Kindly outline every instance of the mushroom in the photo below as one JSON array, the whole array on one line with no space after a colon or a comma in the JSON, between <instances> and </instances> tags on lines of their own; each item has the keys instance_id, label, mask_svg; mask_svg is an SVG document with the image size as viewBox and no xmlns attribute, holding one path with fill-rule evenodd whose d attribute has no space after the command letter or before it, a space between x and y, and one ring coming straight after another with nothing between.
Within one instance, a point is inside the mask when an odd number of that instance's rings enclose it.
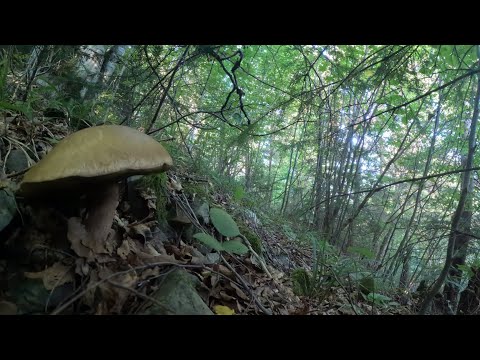
<instances>
[{"instance_id":1,"label":"mushroom","mask_svg":"<svg viewBox=\"0 0 480 360\"><path fill-rule=\"evenodd\" d=\"M71 195L85 194L87 204L85 217L83 221L77 218L78 222L82 222L86 232L83 244L95 252L106 252L104 246L112 225L116 208L119 202L119 181L133 175L142 175L167 171L173 164L172 159L163 146L151 137L134 129L125 126L115 125L102 125L81 130L66 137L61 141L41 160L26 173L20 185L19 195L32 198L41 196L48 193ZM72 217L69 221L69 228L79 224L71 224Z\"/></svg>"}]
</instances>

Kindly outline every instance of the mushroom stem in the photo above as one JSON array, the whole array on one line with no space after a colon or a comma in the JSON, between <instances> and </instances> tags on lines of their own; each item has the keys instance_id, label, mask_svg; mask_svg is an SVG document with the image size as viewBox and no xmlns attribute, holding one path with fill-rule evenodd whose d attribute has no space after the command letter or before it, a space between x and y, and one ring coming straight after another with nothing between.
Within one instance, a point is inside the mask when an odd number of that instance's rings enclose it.
<instances>
[{"instance_id":1,"label":"mushroom stem","mask_svg":"<svg viewBox=\"0 0 480 360\"><path fill-rule=\"evenodd\" d=\"M112 226L116 209L119 203L119 185L117 182L104 184L98 186L87 194L88 203L87 214L84 224L88 234L88 244L84 244L93 250L98 253L102 252L106 254L105 243Z\"/></svg>"}]
</instances>

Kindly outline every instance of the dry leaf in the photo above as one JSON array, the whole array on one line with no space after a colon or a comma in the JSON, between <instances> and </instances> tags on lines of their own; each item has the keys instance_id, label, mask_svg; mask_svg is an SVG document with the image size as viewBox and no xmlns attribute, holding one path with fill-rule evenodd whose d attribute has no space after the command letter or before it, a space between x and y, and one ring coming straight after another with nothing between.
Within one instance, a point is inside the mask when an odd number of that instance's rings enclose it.
<instances>
[{"instance_id":1,"label":"dry leaf","mask_svg":"<svg viewBox=\"0 0 480 360\"><path fill-rule=\"evenodd\" d=\"M234 301L237 299L234 297L229 295L224 291L220 291L219 296L220 294L221 299L228 302L229 301Z\"/></svg>"},{"instance_id":2,"label":"dry leaf","mask_svg":"<svg viewBox=\"0 0 480 360\"><path fill-rule=\"evenodd\" d=\"M81 219L77 217L73 217L68 220L68 226L67 237L71 244L71 248L74 250L77 255L81 257L88 258L90 253L90 249L83 245L82 240L88 236L85 228L83 224L81 224Z\"/></svg>"},{"instance_id":3,"label":"dry leaf","mask_svg":"<svg viewBox=\"0 0 480 360\"><path fill-rule=\"evenodd\" d=\"M218 315L234 315L235 313L235 311L226 306L220 305L215 305L213 308L215 313Z\"/></svg>"},{"instance_id":4,"label":"dry leaf","mask_svg":"<svg viewBox=\"0 0 480 360\"><path fill-rule=\"evenodd\" d=\"M24 272L25 277L34 279L38 278L43 280L44 287L48 290L51 290L66 283L73 282L73 277L70 271L71 267L63 265L59 261L52 266L40 272Z\"/></svg>"},{"instance_id":5,"label":"dry leaf","mask_svg":"<svg viewBox=\"0 0 480 360\"><path fill-rule=\"evenodd\" d=\"M122 235L121 235L119 230L117 229L118 230L111 229L109 234L107 237L105 244L105 248L110 255L114 254L118 246L122 241Z\"/></svg>"},{"instance_id":6,"label":"dry leaf","mask_svg":"<svg viewBox=\"0 0 480 360\"><path fill-rule=\"evenodd\" d=\"M145 253L155 256L161 255L153 246L152 244L148 243L146 243L143 248L145 251Z\"/></svg>"},{"instance_id":7,"label":"dry leaf","mask_svg":"<svg viewBox=\"0 0 480 360\"><path fill-rule=\"evenodd\" d=\"M101 267L98 273L100 279L109 279L100 285L99 285L102 295L102 302L106 308L102 308L102 312L111 313L121 313L121 310L127 298L131 293L127 290L114 285L117 284L129 288L133 288L138 279L137 274L133 271L112 277L113 271L107 267Z\"/></svg>"},{"instance_id":8,"label":"dry leaf","mask_svg":"<svg viewBox=\"0 0 480 360\"><path fill-rule=\"evenodd\" d=\"M234 289L237 295L242 299L246 301L249 301L249 298L235 283L231 282L230 281L230 286Z\"/></svg>"},{"instance_id":9,"label":"dry leaf","mask_svg":"<svg viewBox=\"0 0 480 360\"><path fill-rule=\"evenodd\" d=\"M98 287L93 287L91 286L99 281L98 275L98 271L93 269L90 273L90 278L89 282L87 286L87 290L83 298L83 303L93 309L95 305L95 294L98 289Z\"/></svg>"},{"instance_id":10,"label":"dry leaf","mask_svg":"<svg viewBox=\"0 0 480 360\"><path fill-rule=\"evenodd\" d=\"M233 276L233 272L223 265L221 264L215 264L213 267L214 270L219 272L224 275L228 277L232 277Z\"/></svg>"},{"instance_id":11,"label":"dry leaf","mask_svg":"<svg viewBox=\"0 0 480 360\"><path fill-rule=\"evenodd\" d=\"M90 268L84 258L77 258L76 260L76 264L75 273L79 275L84 276L88 275Z\"/></svg>"},{"instance_id":12,"label":"dry leaf","mask_svg":"<svg viewBox=\"0 0 480 360\"><path fill-rule=\"evenodd\" d=\"M128 255L129 255L131 250L130 248L128 239L122 242L121 246L117 248L117 253L122 259L126 260Z\"/></svg>"},{"instance_id":13,"label":"dry leaf","mask_svg":"<svg viewBox=\"0 0 480 360\"><path fill-rule=\"evenodd\" d=\"M159 275L159 267L155 267L153 268L149 268L145 270L141 273L140 279L143 280L147 279L149 277L155 277Z\"/></svg>"},{"instance_id":14,"label":"dry leaf","mask_svg":"<svg viewBox=\"0 0 480 360\"><path fill-rule=\"evenodd\" d=\"M172 255L165 255L161 254L156 256L149 255L144 253L139 253L138 256L140 258L146 263L148 264L157 263L167 263L180 264L184 264L187 262L186 261L174 259L176 258Z\"/></svg>"},{"instance_id":15,"label":"dry leaf","mask_svg":"<svg viewBox=\"0 0 480 360\"><path fill-rule=\"evenodd\" d=\"M129 233L131 237L138 238L140 235L143 239L143 241L147 241L153 237L150 229L147 225L143 224L136 224L138 225L134 225L129 228Z\"/></svg>"}]
</instances>

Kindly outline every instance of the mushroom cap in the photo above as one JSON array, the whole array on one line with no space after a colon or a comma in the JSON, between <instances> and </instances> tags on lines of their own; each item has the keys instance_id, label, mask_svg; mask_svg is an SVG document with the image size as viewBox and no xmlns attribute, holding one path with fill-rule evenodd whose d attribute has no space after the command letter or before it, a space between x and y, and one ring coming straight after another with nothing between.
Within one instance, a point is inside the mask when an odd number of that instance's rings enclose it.
<instances>
[{"instance_id":1,"label":"mushroom cap","mask_svg":"<svg viewBox=\"0 0 480 360\"><path fill-rule=\"evenodd\" d=\"M117 125L102 125L81 130L70 135L61 140L44 158L31 168L25 175L19 189L21 195L31 195L52 189L56 190L105 181L116 181L124 177L161 172L169 169L173 164L172 158L162 145L153 138L130 127Z\"/></svg>"}]
</instances>

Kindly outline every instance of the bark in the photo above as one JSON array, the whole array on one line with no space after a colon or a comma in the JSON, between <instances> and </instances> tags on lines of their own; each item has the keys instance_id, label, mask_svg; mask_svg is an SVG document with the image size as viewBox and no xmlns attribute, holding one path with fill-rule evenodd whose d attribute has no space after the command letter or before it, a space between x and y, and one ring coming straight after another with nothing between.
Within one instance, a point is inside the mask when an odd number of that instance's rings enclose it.
<instances>
[{"instance_id":1,"label":"bark","mask_svg":"<svg viewBox=\"0 0 480 360\"><path fill-rule=\"evenodd\" d=\"M451 232L448 241L447 252L444 266L440 275L430 291L427 295L421 306L419 313L424 315L428 311L435 295L437 294L444 283L449 273L457 282L462 271L457 267L465 259L466 253L466 248L469 239L464 236L466 235L458 233L468 225L470 215L468 213L470 209L466 207L468 198L471 194L470 184L471 182L471 171L467 171L463 173L461 191L459 201L451 223ZM476 131L478 121L480 94L480 76L477 75L477 87L474 102L474 109L470 128L468 152L467 158L465 164L465 169L469 169L473 166L473 162L475 149ZM456 297L458 293L458 286L453 287L449 286L445 290L447 308L450 313L454 313L456 306ZM480 47L477 45L477 56L480 60ZM456 265L451 269L452 264Z\"/></svg>"}]
</instances>

